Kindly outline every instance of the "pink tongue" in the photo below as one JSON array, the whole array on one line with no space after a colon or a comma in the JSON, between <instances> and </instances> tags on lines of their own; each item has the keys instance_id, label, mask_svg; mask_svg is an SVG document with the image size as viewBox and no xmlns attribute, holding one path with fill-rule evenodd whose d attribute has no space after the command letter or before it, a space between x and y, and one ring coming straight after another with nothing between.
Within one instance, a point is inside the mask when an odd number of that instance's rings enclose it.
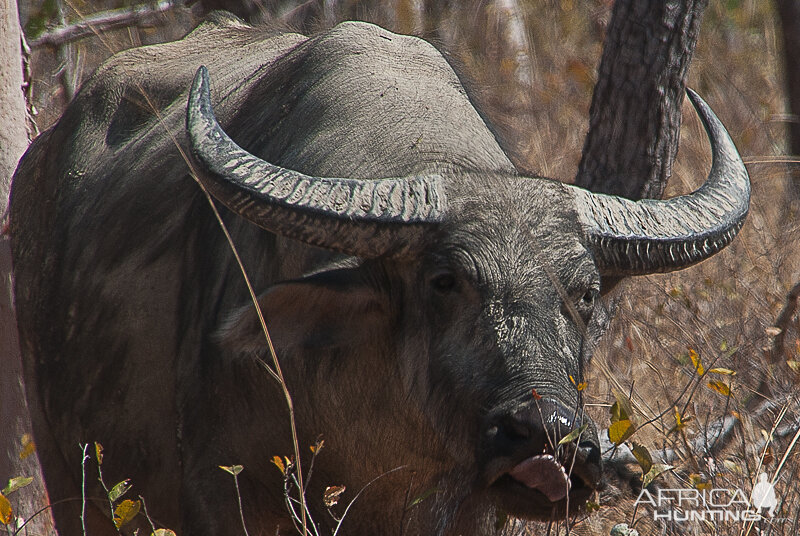
<instances>
[{"instance_id":1,"label":"pink tongue","mask_svg":"<svg viewBox=\"0 0 800 536\"><path fill-rule=\"evenodd\" d=\"M535 489L546 495L551 502L559 501L566 496L570 486L569 478L563 466L557 462L552 455L538 455L525 460L513 468L509 473L511 477L530 488Z\"/></svg>"}]
</instances>

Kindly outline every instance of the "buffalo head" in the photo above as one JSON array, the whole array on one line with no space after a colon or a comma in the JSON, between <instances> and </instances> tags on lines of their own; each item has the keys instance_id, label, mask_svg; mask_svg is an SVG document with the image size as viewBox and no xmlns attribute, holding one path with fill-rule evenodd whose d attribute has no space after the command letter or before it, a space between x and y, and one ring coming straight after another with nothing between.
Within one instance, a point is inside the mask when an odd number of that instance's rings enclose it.
<instances>
[{"instance_id":1,"label":"buffalo head","mask_svg":"<svg viewBox=\"0 0 800 536\"><path fill-rule=\"evenodd\" d=\"M424 174L373 180L310 176L263 161L237 146L218 125L211 109L208 72L201 67L191 89L186 123L198 178L211 194L234 212L266 230L291 239L347 255L307 278L269 291L259 301L280 349L347 346L366 363L374 363L402 386L394 396L385 384L387 399L400 404L406 396L417 406L435 408L419 416L418 440L430 450L405 458L432 482L446 482L452 504L464 506L483 496L502 510L521 517L547 518L581 506L601 484L601 458L595 425L583 414L581 394L575 385L608 318L600 299L604 279L680 269L705 259L727 245L741 227L749 207L748 175L725 129L707 105L693 91L688 93L710 137L714 162L706 183L692 194L668 200L631 200L598 194L553 181L504 173L445 169ZM263 353L267 348L253 309L247 308L230 321L224 338L235 347ZM414 440L395 438L408 450ZM382 397L380 389L367 389L374 397ZM325 407L325 400L315 400L313 407Z\"/></svg>"}]
</instances>

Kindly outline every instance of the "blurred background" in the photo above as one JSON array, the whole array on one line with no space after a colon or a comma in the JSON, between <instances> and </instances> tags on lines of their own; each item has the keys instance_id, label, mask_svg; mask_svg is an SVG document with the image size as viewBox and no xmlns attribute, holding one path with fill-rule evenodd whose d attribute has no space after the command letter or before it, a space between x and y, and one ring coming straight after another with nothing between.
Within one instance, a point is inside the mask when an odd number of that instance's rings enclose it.
<instances>
[{"instance_id":1,"label":"blurred background","mask_svg":"<svg viewBox=\"0 0 800 536\"><path fill-rule=\"evenodd\" d=\"M800 348L797 303L800 286L800 179L791 180L794 169L800 169L789 128L799 122L789 103L788 80L800 78L798 49L784 55L784 33L800 32L800 19L791 19L792 10L800 12L800 1L711 0L706 10L687 83L706 99L727 127L748 166L753 186L751 213L745 227L732 246L703 264L678 273L636 278L615 292L616 317L588 371L587 409L601 426L609 427L609 408L618 396L630 399L638 429L631 439L673 467L659 476L656 483L673 488L739 488L749 493L762 470L775 477L779 506L775 517L749 525L733 521L654 523L651 510L633 508L642 484L642 469L637 462L609 467L609 485L596 500L599 512L548 528L552 533L607 534L616 523L634 524L641 534L800 534L800 446L796 446L800 424ZM122 49L180 38L211 9L228 9L249 21L313 34L346 19L370 20L396 32L420 35L443 49L472 90L476 102L507 140L513 161L523 170L568 182L575 177L588 124L588 114L605 32L611 16L613 0L200 0L192 4L172 0L142 4L126 0L20 0L20 17L31 52L29 58L29 104L39 131L51 126L81 83L106 58ZM690 192L704 180L711 162L705 134L691 107L685 103L680 148L666 196Z\"/></svg>"}]
</instances>

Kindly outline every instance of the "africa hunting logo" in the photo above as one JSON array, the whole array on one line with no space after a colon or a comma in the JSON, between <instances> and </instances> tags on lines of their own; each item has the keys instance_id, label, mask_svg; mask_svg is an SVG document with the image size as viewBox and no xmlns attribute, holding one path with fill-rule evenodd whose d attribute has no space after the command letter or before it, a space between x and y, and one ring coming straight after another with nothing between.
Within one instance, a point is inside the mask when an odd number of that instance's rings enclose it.
<instances>
[{"instance_id":1,"label":"africa hunting logo","mask_svg":"<svg viewBox=\"0 0 800 536\"><path fill-rule=\"evenodd\" d=\"M663 488L653 492L643 489L636 501L636 507L647 505L653 510L653 520L680 522L687 521L731 522L744 521L758 521L765 518L761 512L765 510L770 519L774 517L778 501L773 482L769 482L766 473L760 473L758 482L754 487L749 497L740 489L721 488L703 489L669 489Z\"/></svg>"}]
</instances>

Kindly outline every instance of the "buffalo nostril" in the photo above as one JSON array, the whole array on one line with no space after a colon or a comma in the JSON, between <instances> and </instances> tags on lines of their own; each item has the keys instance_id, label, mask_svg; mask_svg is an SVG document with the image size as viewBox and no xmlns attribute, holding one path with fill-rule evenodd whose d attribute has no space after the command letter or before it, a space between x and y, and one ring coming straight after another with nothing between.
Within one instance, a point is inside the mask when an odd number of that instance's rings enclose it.
<instances>
[{"instance_id":1,"label":"buffalo nostril","mask_svg":"<svg viewBox=\"0 0 800 536\"><path fill-rule=\"evenodd\" d=\"M504 428L504 431L510 439L520 441L530 439L532 431L530 426L528 423L514 419L511 419Z\"/></svg>"},{"instance_id":2,"label":"buffalo nostril","mask_svg":"<svg viewBox=\"0 0 800 536\"><path fill-rule=\"evenodd\" d=\"M532 428L530 423L513 415L507 415L494 419L488 423L483 433L486 440L496 446L505 446L499 448L504 449L506 448L513 449L515 445L525 444L536 434L536 430Z\"/></svg>"}]
</instances>

